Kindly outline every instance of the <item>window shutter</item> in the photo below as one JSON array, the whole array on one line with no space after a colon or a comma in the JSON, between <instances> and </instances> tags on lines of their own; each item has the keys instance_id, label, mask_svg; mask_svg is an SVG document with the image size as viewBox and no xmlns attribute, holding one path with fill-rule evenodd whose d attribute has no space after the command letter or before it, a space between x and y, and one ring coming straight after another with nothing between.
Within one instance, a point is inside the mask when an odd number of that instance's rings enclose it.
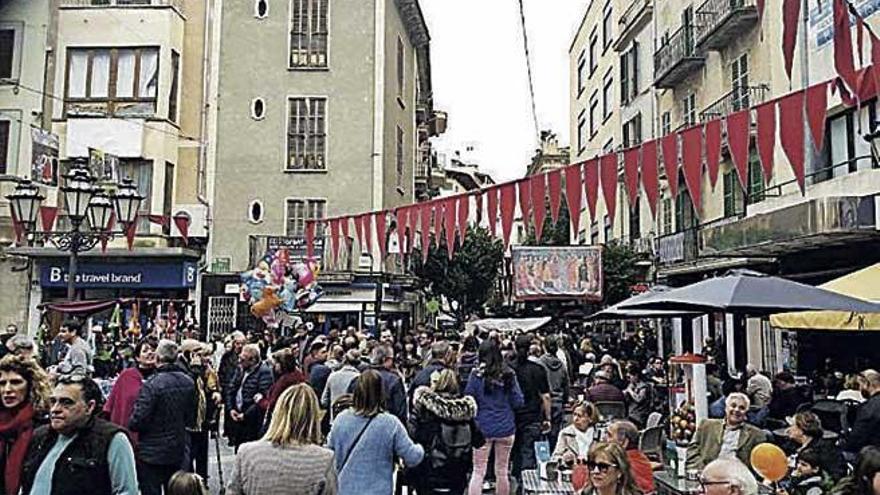
<instances>
[{"instance_id":1,"label":"window shutter","mask_svg":"<svg viewBox=\"0 0 880 495\"><path fill-rule=\"evenodd\" d=\"M637 96L639 91L638 86L639 74L638 70L639 66L638 57L638 52L639 44L637 41L633 43L632 52L632 80L631 89L633 97Z\"/></svg>"}]
</instances>

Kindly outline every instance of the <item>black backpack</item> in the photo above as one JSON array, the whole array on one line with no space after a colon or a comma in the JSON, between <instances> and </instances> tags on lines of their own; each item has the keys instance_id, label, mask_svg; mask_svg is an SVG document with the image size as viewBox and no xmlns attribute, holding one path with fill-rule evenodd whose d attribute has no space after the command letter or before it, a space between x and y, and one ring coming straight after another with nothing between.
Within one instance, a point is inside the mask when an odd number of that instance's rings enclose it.
<instances>
[{"instance_id":1,"label":"black backpack","mask_svg":"<svg viewBox=\"0 0 880 495\"><path fill-rule=\"evenodd\" d=\"M471 422L452 422L440 421L440 430L432 443L429 455L431 468L435 471L442 471L453 472L465 469L469 470L472 459L472 450L474 443L473 429Z\"/></svg>"}]
</instances>

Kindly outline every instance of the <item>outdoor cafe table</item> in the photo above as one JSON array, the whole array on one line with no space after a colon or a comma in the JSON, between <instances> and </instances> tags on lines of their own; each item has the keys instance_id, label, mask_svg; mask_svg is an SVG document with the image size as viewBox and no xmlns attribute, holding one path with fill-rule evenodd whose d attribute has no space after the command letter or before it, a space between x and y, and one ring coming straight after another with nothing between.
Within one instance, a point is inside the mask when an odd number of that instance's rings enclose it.
<instances>
[{"instance_id":1,"label":"outdoor cafe table","mask_svg":"<svg viewBox=\"0 0 880 495\"><path fill-rule=\"evenodd\" d=\"M523 484L523 489L526 494L536 494L565 495L574 494L575 492L571 482L567 481L550 481L541 479L537 470L525 470L522 472Z\"/></svg>"},{"instance_id":2,"label":"outdoor cafe table","mask_svg":"<svg viewBox=\"0 0 880 495\"><path fill-rule=\"evenodd\" d=\"M787 432L788 428L780 428L772 431L773 435L778 438L786 439L790 437ZM826 439L835 440L839 438L839 434L835 432L828 430L823 430L823 438Z\"/></svg>"},{"instance_id":3,"label":"outdoor cafe table","mask_svg":"<svg viewBox=\"0 0 880 495\"><path fill-rule=\"evenodd\" d=\"M683 495L700 493L702 490L699 482L694 480L689 480L685 478L678 478L675 473L667 470L662 470L654 473L655 488L657 495Z\"/></svg>"}]
</instances>

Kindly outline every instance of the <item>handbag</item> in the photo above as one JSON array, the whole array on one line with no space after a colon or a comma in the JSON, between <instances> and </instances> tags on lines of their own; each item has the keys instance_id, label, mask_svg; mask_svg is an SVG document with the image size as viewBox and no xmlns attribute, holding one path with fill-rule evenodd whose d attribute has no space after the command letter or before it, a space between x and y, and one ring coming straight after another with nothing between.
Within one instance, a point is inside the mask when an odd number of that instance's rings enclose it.
<instances>
[{"instance_id":1,"label":"handbag","mask_svg":"<svg viewBox=\"0 0 880 495\"><path fill-rule=\"evenodd\" d=\"M349 459L359 442L362 436L373 420L377 416L372 416L360 431L354 441L352 445L347 452L339 469L339 474L341 474Z\"/></svg>"}]
</instances>

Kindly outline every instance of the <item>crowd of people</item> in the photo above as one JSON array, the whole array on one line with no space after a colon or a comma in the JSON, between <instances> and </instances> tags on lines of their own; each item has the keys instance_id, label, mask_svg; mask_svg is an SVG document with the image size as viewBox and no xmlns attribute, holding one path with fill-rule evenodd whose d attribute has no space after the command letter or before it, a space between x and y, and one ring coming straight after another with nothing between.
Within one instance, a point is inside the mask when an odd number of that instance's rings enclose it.
<instances>
[{"instance_id":1,"label":"crowd of people","mask_svg":"<svg viewBox=\"0 0 880 495\"><path fill-rule=\"evenodd\" d=\"M201 495L207 493L209 438L225 439L237 454L225 492L233 495L445 493L477 495L489 489L499 494L523 493L529 475L544 461L569 473L581 492L596 495L635 495L656 493L654 473L663 467L661 456L642 450L642 433L648 429L668 427L668 374L666 359L656 355L648 333L638 331L613 340L597 334L576 335L551 328L541 334L476 331L448 334L420 325L408 333L385 329L374 334L352 327L319 332L308 323L285 335L232 333L214 344L197 340L198 331L186 336L152 335L137 340L127 355L112 356L99 373L95 367L95 350L81 321L69 318L61 326L51 348L42 349L22 334L7 338L0 361L0 481L4 495L84 494ZM816 377L822 392L856 403L851 426L838 438L829 438L818 414L807 407L814 395L786 371L769 377L750 367L735 375L709 351L710 418L699 423L687 447L686 470L697 474L702 490L709 495L757 495L760 486L749 461L754 446L775 441L790 454L791 472L777 488L781 495L880 495L880 373L870 369L835 382ZM782 425L784 439L770 433Z\"/></svg>"}]
</instances>

